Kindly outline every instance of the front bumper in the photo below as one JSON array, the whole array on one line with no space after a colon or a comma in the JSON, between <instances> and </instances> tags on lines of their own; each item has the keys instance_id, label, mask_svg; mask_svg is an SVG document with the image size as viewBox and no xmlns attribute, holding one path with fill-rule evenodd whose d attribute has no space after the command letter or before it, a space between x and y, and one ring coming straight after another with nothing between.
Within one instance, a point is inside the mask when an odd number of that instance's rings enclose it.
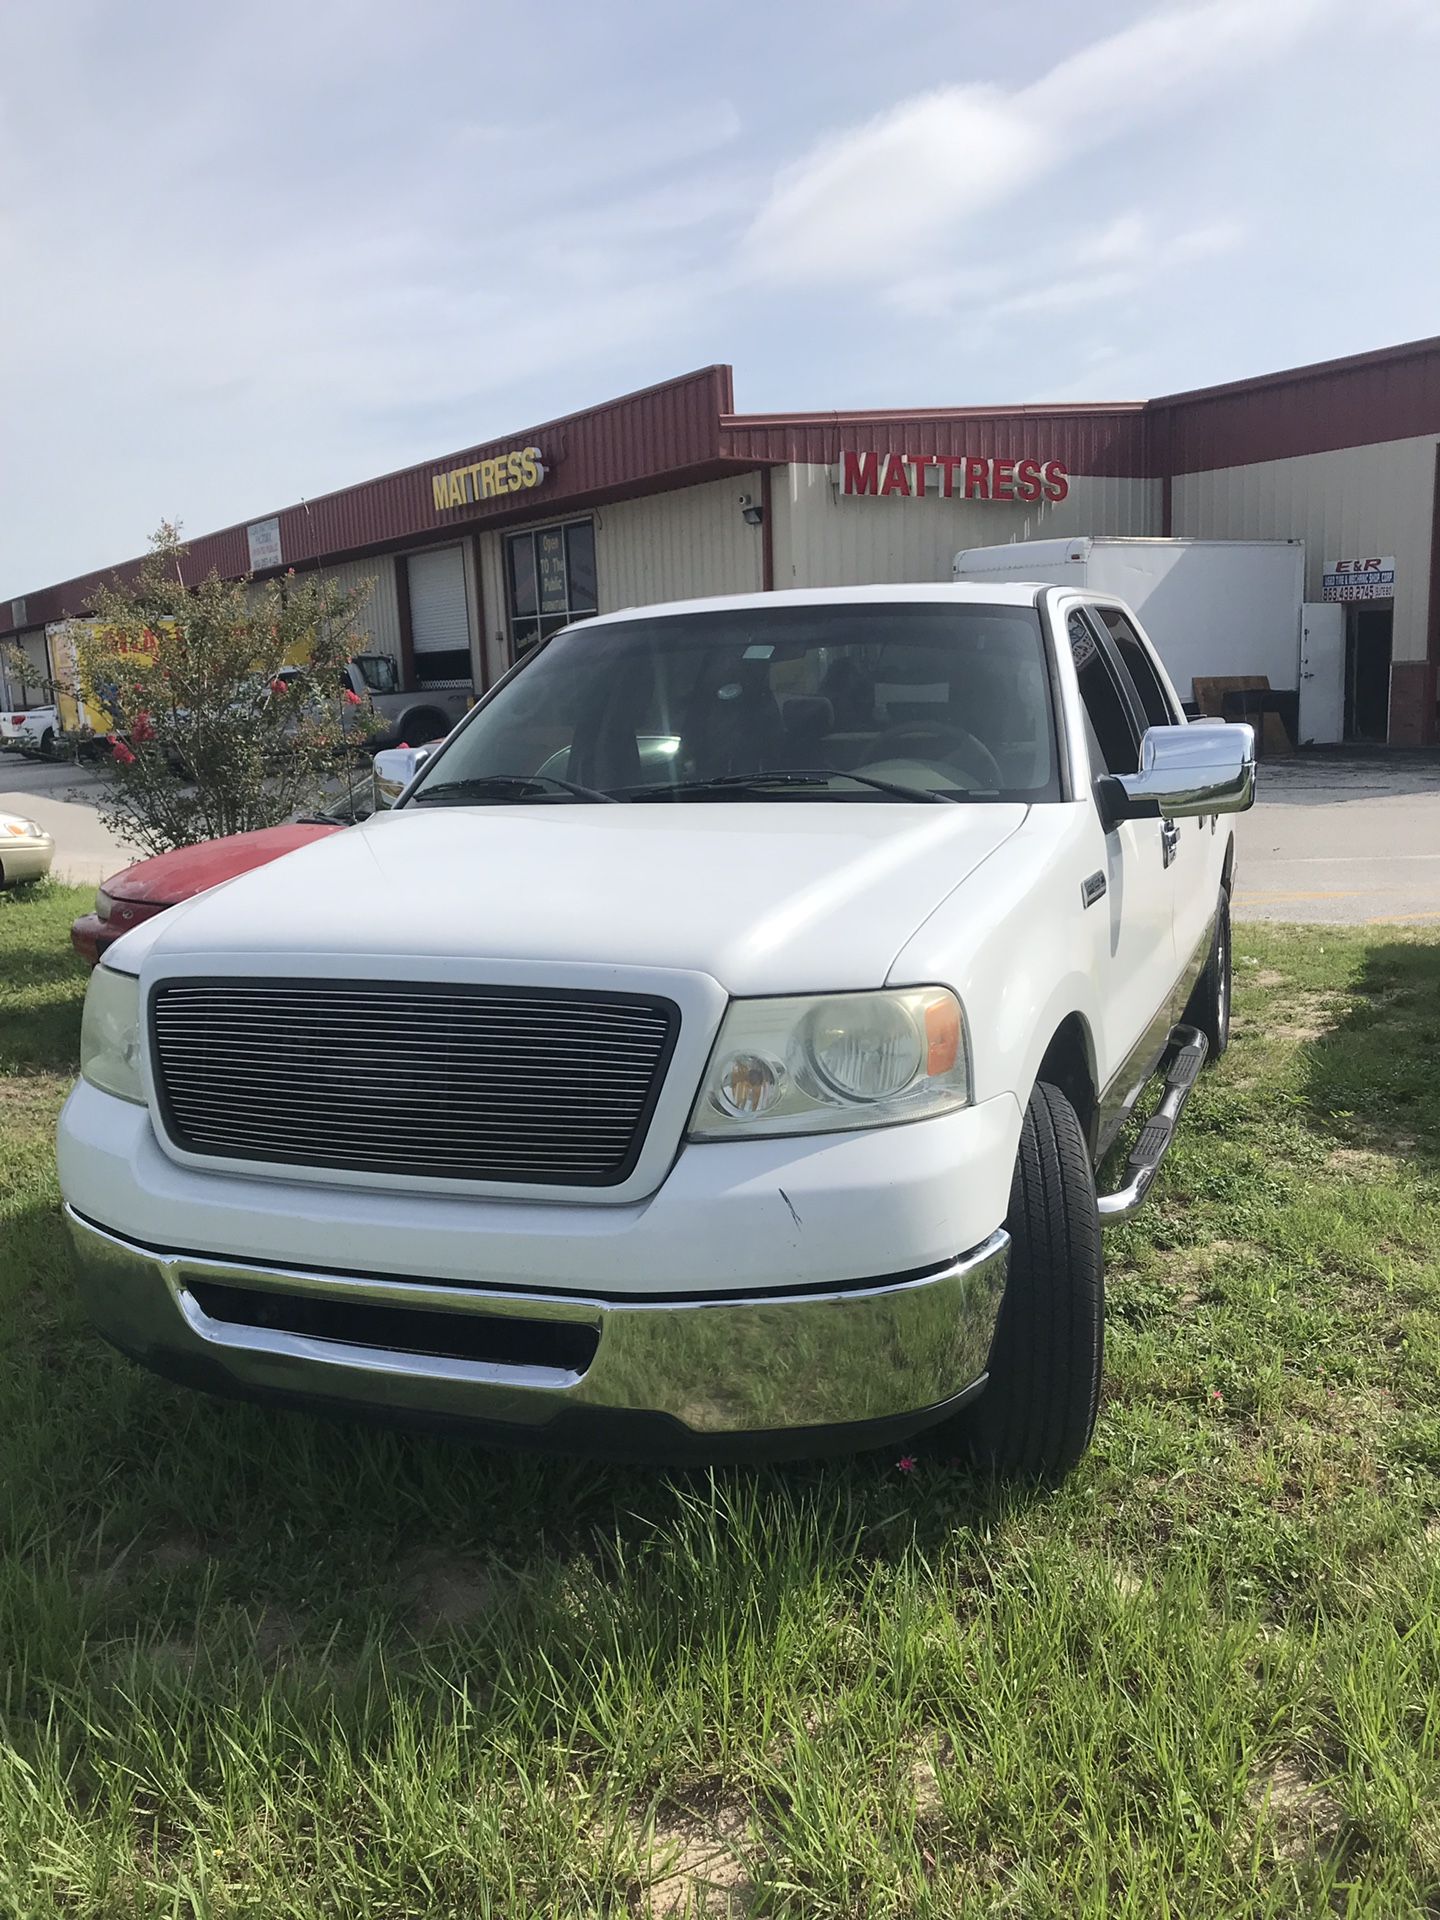
<instances>
[{"instance_id":1,"label":"front bumper","mask_svg":"<svg viewBox=\"0 0 1440 1920\"><path fill-rule=\"evenodd\" d=\"M100 957L120 936L120 932L113 930L93 912L76 918L71 927L71 945L92 969L97 965Z\"/></svg>"},{"instance_id":2,"label":"front bumper","mask_svg":"<svg viewBox=\"0 0 1440 1920\"><path fill-rule=\"evenodd\" d=\"M737 1452L799 1453L895 1438L944 1416L982 1386L1007 1268L1009 1237L1000 1230L965 1255L924 1274L781 1294L616 1299L247 1264L145 1246L100 1227L66 1206L79 1284L92 1317L111 1342L155 1370L199 1386L269 1399L361 1409L410 1420L461 1424L528 1443L675 1458L722 1458Z\"/></svg>"},{"instance_id":3,"label":"front bumper","mask_svg":"<svg viewBox=\"0 0 1440 1920\"><path fill-rule=\"evenodd\" d=\"M54 839L46 833L38 838L3 837L0 841L0 870L6 884L20 883L44 877L50 871L54 854Z\"/></svg>"}]
</instances>

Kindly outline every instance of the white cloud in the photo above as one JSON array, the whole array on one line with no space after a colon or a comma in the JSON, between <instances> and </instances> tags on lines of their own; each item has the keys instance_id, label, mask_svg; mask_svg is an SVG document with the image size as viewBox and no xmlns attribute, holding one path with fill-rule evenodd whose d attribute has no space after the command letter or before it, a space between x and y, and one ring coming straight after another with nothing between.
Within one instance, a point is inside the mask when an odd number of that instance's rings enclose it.
<instances>
[{"instance_id":1,"label":"white cloud","mask_svg":"<svg viewBox=\"0 0 1440 1920\"><path fill-rule=\"evenodd\" d=\"M902 104L851 132L822 142L804 159L783 171L747 235L744 254L761 275L786 282L832 277L879 276L923 259L926 247L974 215L1012 196L1051 168L1061 155L1058 140L1029 121L1014 99L991 87L967 86L939 90Z\"/></svg>"},{"instance_id":2,"label":"white cloud","mask_svg":"<svg viewBox=\"0 0 1440 1920\"><path fill-rule=\"evenodd\" d=\"M756 277L783 284L884 277L909 269L931 272L969 222L1014 200L1047 177L1060 177L1082 153L1136 133L1189 97L1200 97L1317 28L1336 7L1336 0L1208 0L1206 4L1147 17L1063 60L1030 85L1010 90L963 84L924 93L845 133L828 137L779 174L743 241L743 258ZM1131 234L1111 228L1108 243L1124 245Z\"/></svg>"}]
</instances>

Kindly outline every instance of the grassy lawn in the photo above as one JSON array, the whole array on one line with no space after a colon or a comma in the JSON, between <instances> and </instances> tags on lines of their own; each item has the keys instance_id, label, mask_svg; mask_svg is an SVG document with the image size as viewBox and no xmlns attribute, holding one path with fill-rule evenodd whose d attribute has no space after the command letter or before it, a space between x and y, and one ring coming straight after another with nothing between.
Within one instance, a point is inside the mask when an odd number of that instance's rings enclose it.
<instances>
[{"instance_id":1,"label":"grassy lawn","mask_svg":"<svg viewBox=\"0 0 1440 1920\"><path fill-rule=\"evenodd\" d=\"M892 1455L782 1470L673 1476L538 1459L203 1401L143 1375L91 1337L72 1299L57 1224L50 1134L74 1060L83 977L63 943L84 894L56 889L0 905L0 1916L308 1917L669 1915L1134 1917L1335 1914L1396 1919L1440 1911L1440 945L1396 929L1240 929L1236 1043L1193 1100L1186 1132L1148 1210L1112 1235L1107 1390L1093 1455L1064 1491L1040 1499L993 1493L940 1464L902 1473Z\"/></svg>"}]
</instances>

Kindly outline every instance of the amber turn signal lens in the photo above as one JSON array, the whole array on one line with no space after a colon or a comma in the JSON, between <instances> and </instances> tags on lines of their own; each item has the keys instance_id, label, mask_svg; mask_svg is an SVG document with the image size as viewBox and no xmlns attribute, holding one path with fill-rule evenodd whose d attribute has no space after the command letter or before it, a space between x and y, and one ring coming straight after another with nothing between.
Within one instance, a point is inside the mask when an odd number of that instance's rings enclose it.
<instances>
[{"instance_id":1,"label":"amber turn signal lens","mask_svg":"<svg viewBox=\"0 0 1440 1920\"><path fill-rule=\"evenodd\" d=\"M926 1006L924 1017L927 1046L926 1073L931 1077L946 1074L955 1067L960 1056L960 1016L958 1004L950 994L932 1001Z\"/></svg>"}]
</instances>

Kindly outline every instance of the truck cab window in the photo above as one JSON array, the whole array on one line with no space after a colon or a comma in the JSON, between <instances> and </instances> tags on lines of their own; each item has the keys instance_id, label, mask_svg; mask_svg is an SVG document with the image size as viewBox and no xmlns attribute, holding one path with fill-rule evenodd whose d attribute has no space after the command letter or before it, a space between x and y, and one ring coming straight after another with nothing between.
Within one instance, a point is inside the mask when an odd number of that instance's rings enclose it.
<instances>
[{"instance_id":1,"label":"truck cab window","mask_svg":"<svg viewBox=\"0 0 1440 1920\"><path fill-rule=\"evenodd\" d=\"M1148 653L1126 616L1117 608L1100 606L1094 609L1094 614L1105 626L1132 684L1148 726L1176 725L1178 719Z\"/></svg>"},{"instance_id":2,"label":"truck cab window","mask_svg":"<svg viewBox=\"0 0 1440 1920\"><path fill-rule=\"evenodd\" d=\"M1084 615L1078 609L1069 614L1067 633L1084 706L1092 776L1135 773L1139 763L1139 740L1126 699L1112 666Z\"/></svg>"}]
</instances>

